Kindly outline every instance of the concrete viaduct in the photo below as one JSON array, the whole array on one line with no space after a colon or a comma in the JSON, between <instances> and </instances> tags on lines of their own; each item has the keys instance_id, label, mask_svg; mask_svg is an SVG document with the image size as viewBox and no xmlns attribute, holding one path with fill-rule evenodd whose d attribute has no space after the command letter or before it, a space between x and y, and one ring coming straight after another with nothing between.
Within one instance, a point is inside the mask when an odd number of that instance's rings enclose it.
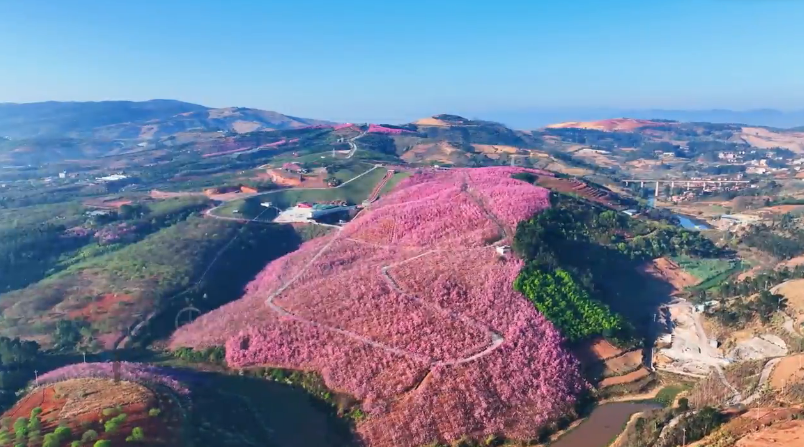
<instances>
[{"instance_id":1,"label":"concrete viaduct","mask_svg":"<svg viewBox=\"0 0 804 447\"><path fill-rule=\"evenodd\" d=\"M655 197L659 197L659 189L661 184L670 184L672 189L676 186L685 187L688 189L693 188L702 188L711 185L721 186L729 184L746 184L750 181L742 180L686 180L644 179L627 179L622 181L627 187L632 183L640 183L640 187L644 188L645 184L655 183Z\"/></svg>"}]
</instances>

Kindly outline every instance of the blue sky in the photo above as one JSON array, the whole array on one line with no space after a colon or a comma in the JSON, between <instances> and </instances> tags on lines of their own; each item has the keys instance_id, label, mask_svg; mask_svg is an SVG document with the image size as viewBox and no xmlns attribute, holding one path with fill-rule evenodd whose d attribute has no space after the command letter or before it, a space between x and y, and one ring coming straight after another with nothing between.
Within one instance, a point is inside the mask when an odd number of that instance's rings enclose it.
<instances>
[{"instance_id":1,"label":"blue sky","mask_svg":"<svg viewBox=\"0 0 804 447\"><path fill-rule=\"evenodd\" d=\"M241 106L262 108L303 116L341 120L402 121L413 117L449 112L482 115L484 111L547 108L804 108L804 60L802 56L804 4L803 0L520 0L407 1L403 2L308 0L146 0L90 1L10 0L0 2L0 102L172 98L214 106Z\"/></svg>"}]
</instances>

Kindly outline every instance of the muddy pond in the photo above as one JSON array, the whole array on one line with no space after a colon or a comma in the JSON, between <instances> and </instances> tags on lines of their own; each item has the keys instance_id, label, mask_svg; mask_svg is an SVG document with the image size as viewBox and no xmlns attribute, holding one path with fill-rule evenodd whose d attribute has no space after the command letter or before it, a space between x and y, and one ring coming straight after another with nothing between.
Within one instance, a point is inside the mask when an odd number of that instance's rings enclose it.
<instances>
[{"instance_id":1,"label":"muddy pond","mask_svg":"<svg viewBox=\"0 0 804 447\"><path fill-rule=\"evenodd\" d=\"M660 404L640 402L615 402L601 405L595 408L589 417L576 428L552 443L550 447L606 447L622 432L627 422L633 414L644 411L662 408Z\"/></svg>"}]
</instances>

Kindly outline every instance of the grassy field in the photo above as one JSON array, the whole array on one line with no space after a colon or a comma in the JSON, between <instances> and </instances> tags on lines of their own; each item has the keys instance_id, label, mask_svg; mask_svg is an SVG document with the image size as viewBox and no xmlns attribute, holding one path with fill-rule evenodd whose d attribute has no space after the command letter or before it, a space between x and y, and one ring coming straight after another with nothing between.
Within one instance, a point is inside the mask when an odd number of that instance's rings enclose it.
<instances>
[{"instance_id":1,"label":"grassy field","mask_svg":"<svg viewBox=\"0 0 804 447\"><path fill-rule=\"evenodd\" d=\"M695 258L687 256L677 256L672 258L680 267L700 280L702 283L711 280L711 279L731 270L739 263L731 260L721 259Z\"/></svg>"},{"instance_id":2,"label":"grassy field","mask_svg":"<svg viewBox=\"0 0 804 447\"><path fill-rule=\"evenodd\" d=\"M412 174L405 172L399 172L394 174L392 178L384 185L380 192L380 196L385 195L393 190L399 182L410 176Z\"/></svg>"},{"instance_id":3,"label":"grassy field","mask_svg":"<svg viewBox=\"0 0 804 447\"><path fill-rule=\"evenodd\" d=\"M695 286L689 288L689 290L707 290L717 288L726 279L750 267L747 263L739 261L732 261L730 267L708 278Z\"/></svg>"},{"instance_id":4,"label":"grassy field","mask_svg":"<svg viewBox=\"0 0 804 447\"><path fill-rule=\"evenodd\" d=\"M67 262L68 267L25 288L0 295L0 335L32 337L42 343L49 343L56 321L66 319L87 321L89 332L83 337L89 346L93 340L106 347L133 321L157 308L169 310L174 305L180 308L186 306L186 299L172 300L173 295L183 291L192 291L183 298L198 298L196 306L205 310L239 297L243 287L267 262L296 248L301 240L290 226L272 225L244 225L232 222L192 217L148 236L141 240L110 252L100 249L89 253L81 252L82 258L79 262ZM163 324L156 320L152 333L155 337L172 328L175 310ZM198 282L205 271L204 281ZM209 298L200 299L205 293ZM229 244L237 234L238 238Z\"/></svg>"},{"instance_id":5,"label":"grassy field","mask_svg":"<svg viewBox=\"0 0 804 447\"><path fill-rule=\"evenodd\" d=\"M352 204L358 204L367 198L373 188L382 178L387 171L383 168L377 168L357 179L336 188L318 189L289 189L274 191L258 196L257 201L270 201L276 206L283 209L291 207L301 202L321 202L337 200L343 200ZM244 213L244 209L248 207L245 199L230 202L218 209L215 214L226 217L239 217L243 216L250 217L250 213ZM238 209L238 213L233 212Z\"/></svg>"},{"instance_id":6,"label":"grassy field","mask_svg":"<svg viewBox=\"0 0 804 447\"><path fill-rule=\"evenodd\" d=\"M677 396L684 391L688 391L690 388L689 384L672 384L664 387L658 392L656 396L653 400L659 403L665 407L669 407L673 405Z\"/></svg>"},{"instance_id":7,"label":"grassy field","mask_svg":"<svg viewBox=\"0 0 804 447\"><path fill-rule=\"evenodd\" d=\"M342 166L332 175L342 181L347 181L367 171L372 168L371 164L361 162L357 162L344 166Z\"/></svg>"}]
</instances>

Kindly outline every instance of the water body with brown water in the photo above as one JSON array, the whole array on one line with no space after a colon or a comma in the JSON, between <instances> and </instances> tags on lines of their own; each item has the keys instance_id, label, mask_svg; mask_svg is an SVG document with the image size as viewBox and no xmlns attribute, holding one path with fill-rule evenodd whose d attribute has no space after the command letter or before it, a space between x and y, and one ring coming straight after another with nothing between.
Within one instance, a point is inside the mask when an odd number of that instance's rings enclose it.
<instances>
[{"instance_id":1,"label":"water body with brown water","mask_svg":"<svg viewBox=\"0 0 804 447\"><path fill-rule=\"evenodd\" d=\"M640 402L615 402L601 405L594 409L590 416L576 428L552 443L550 447L606 447L621 433L631 416L636 413L649 410L662 408L660 404Z\"/></svg>"}]
</instances>

